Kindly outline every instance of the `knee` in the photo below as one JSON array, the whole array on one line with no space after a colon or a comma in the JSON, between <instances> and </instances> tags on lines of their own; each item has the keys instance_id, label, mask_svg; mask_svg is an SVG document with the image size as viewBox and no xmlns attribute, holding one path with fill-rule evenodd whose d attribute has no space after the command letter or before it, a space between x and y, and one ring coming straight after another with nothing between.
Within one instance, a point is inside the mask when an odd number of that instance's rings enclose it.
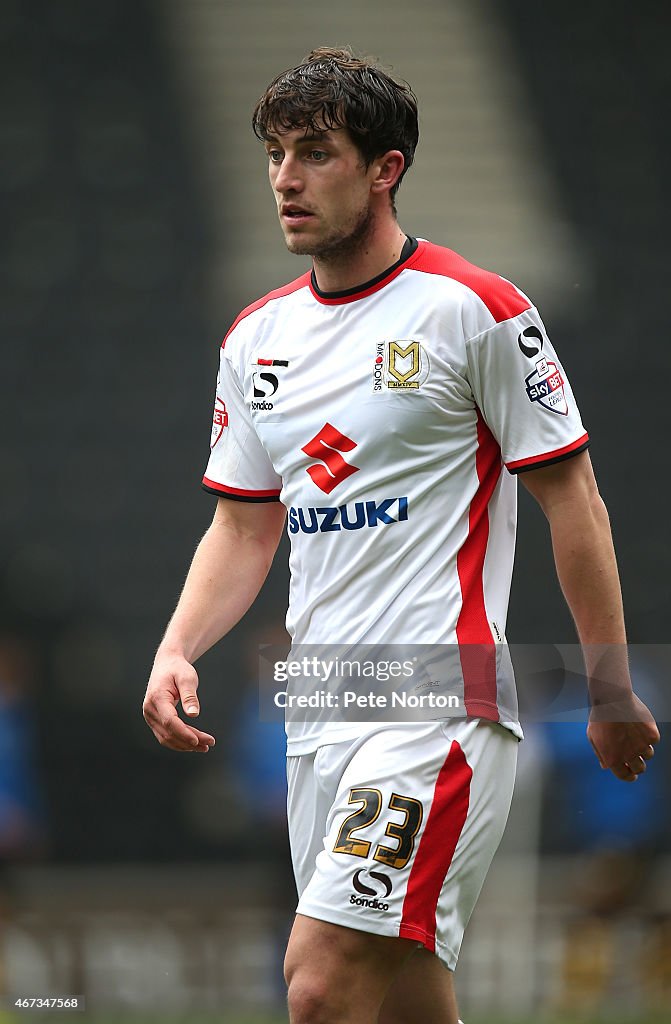
<instances>
[{"instance_id":1,"label":"knee","mask_svg":"<svg viewBox=\"0 0 671 1024\"><path fill-rule=\"evenodd\" d=\"M323 979L300 970L294 972L288 980L288 1006L291 1024L334 1024L339 1018L339 1010L335 1002L333 993Z\"/></svg>"}]
</instances>

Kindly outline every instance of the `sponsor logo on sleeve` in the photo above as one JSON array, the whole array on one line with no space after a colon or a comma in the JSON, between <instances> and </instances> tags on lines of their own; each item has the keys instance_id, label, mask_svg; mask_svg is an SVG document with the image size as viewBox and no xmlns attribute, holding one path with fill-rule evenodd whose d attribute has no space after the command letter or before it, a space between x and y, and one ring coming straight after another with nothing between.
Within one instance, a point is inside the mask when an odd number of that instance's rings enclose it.
<instances>
[{"instance_id":1,"label":"sponsor logo on sleeve","mask_svg":"<svg viewBox=\"0 0 671 1024\"><path fill-rule=\"evenodd\" d=\"M519 334L518 339L518 345L522 353L529 358L532 358L540 353L543 347L543 337L542 333L538 327L533 325L528 327Z\"/></svg>"},{"instance_id":2,"label":"sponsor logo on sleeve","mask_svg":"<svg viewBox=\"0 0 671 1024\"><path fill-rule=\"evenodd\" d=\"M538 404L549 411L564 416L568 415L568 406L565 394L562 374L556 363L543 357L537 361L533 372L526 376L525 383L527 396L530 402Z\"/></svg>"},{"instance_id":3,"label":"sponsor logo on sleeve","mask_svg":"<svg viewBox=\"0 0 671 1024\"><path fill-rule=\"evenodd\" d=\"M225 403L218 397L215 400L211 438L211 449L215 446L222 434L224 429L228 426L228 414Z\"/></svg>"}]
</instances>

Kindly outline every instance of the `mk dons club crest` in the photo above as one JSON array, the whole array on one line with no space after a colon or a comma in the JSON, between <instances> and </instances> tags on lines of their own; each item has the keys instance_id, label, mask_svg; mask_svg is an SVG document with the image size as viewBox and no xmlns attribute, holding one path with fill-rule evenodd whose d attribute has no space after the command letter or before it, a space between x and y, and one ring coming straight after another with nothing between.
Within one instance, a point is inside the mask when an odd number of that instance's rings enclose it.
<instances>
[{"instance_id":1,"label":"mk dons club crest","mask_svg":"<svg viewBox=\"0 0 671 1024\"><path fill-rule=\"evenodd\" d=\"M373 376L373 392L379 392L387 388L393 390L418 390L426 380L429 374L429 362L427 354L421 344L417 341L405 339L377 342Z\"/></svg>"}]
</instances>

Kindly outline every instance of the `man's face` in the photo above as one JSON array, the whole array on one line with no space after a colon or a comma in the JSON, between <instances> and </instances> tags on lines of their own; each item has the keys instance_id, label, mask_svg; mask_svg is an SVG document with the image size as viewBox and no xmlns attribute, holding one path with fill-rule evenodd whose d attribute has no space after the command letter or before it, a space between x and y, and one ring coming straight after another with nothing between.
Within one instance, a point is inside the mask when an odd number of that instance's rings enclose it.
<instances>
[{"instance_id":1,"label":"man's face","mask_svg":"<svg viewBox=\"0 0 671 1024\"><path fill-rule=\"evenodd\" d=\"M287 246L292 253L325 259L342 258L361 247L373 226L370 185L375 176L375 163L366 169L359 152L344 129L328 130L316 135L301 129L294 129L277 135L265 144L269 160L269 178L276 199L279 217Z\"/></svg>"}]
</instances>

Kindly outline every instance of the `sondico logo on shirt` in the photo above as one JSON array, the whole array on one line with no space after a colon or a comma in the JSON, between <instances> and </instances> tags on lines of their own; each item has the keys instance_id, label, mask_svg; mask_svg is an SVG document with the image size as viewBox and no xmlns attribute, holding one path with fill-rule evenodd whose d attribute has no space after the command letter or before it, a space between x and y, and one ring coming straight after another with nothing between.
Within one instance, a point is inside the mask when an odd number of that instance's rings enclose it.
<instances>
[{"instance_id":1,"label":"sondico logo on shirt","mask_svg":"<svg viewBox=\"0 0 671 1024\"><path fill-rule=\"evenodd\" d=\"M394 390L418 390L429 376L429 362L425 351L420 342L406 339L377 343L373 372L373 392L380 392L386 388Z\"/></svg>"},{"instance_id":2,"label":"sondico logo on shirt","mask_svg":"<svg viewBox=\"0 0 671 1024\"><path fill-rule=\"evenodd\" d=\"M265 369L263 370L255 370L252 377L253 387L253 400L251 404L252 411L271 411L275 405L269 400L277 391L279 386L279 380L276 374ZM289 365L288 360L258 358L256 365L263 367L285 367Z\"/></svg>"}]
</instances>

